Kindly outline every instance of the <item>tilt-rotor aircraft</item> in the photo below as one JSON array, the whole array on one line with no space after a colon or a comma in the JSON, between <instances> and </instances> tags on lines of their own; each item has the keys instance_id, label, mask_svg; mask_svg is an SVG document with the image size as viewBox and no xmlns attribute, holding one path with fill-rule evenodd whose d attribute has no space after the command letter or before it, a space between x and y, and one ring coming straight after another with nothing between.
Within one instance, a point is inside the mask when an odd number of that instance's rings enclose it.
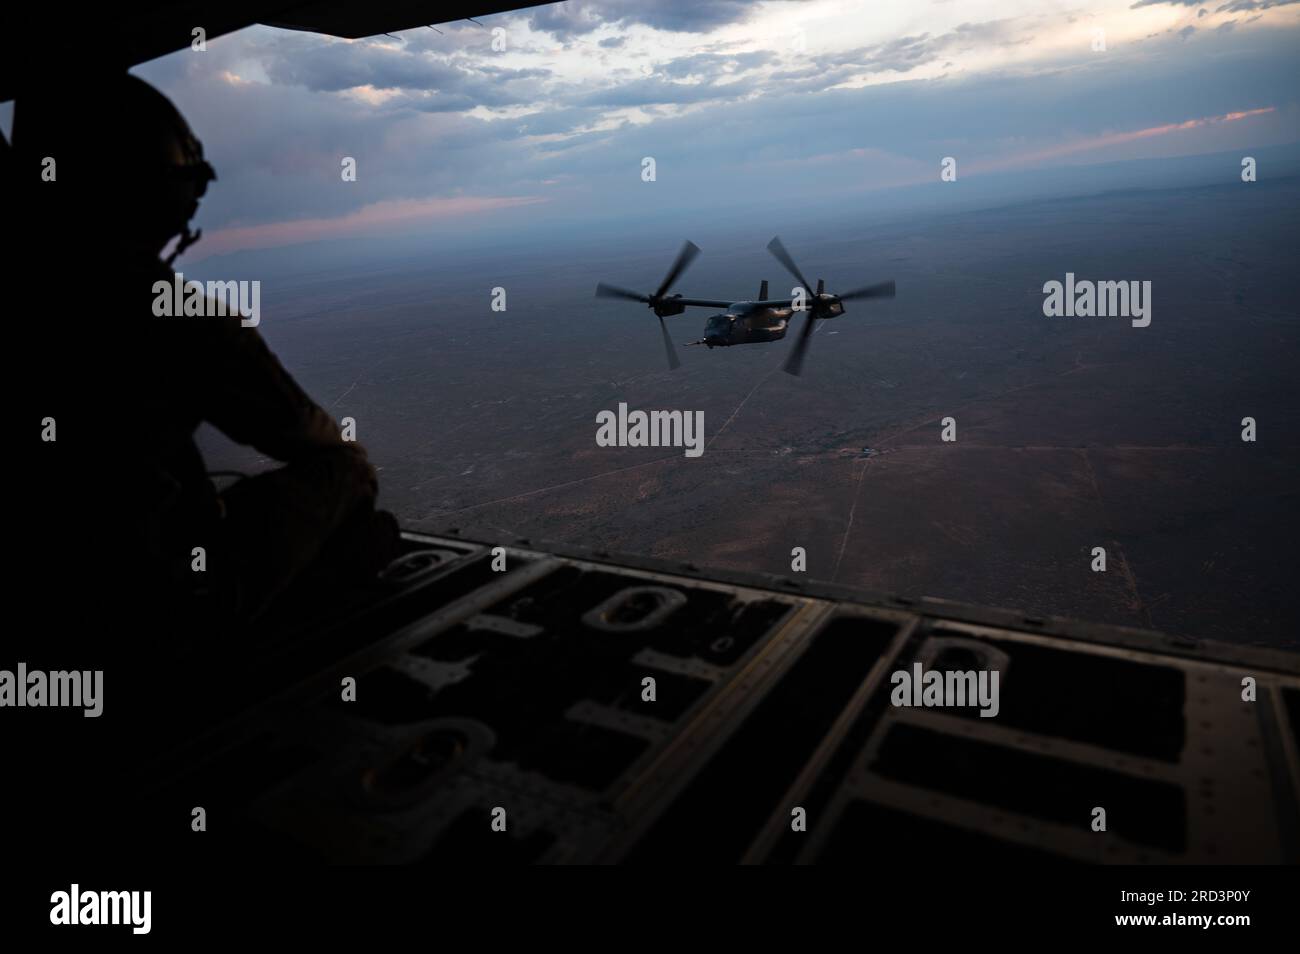
<instances>
[{"instance_id":1,"label":"tilt-rotor aircraft","mask_svg":"<svg viewBox=\"0 0 1300 954\"><path fill-rule=\"evenodd\" d=\"M762 280L757 300L744 301L686 298L679 294L668 296L668 291L699 254L699 248L687 240L656 292L646 295L603 283L597 285L595 296L627 299L647 304L659 319L669 366L674 370L681 365L663 319L682 314L688 306L725 309L707 319L703 337L687 344L703 344L710 348L775 341L784 338L794 315L802 311L806 316L797 340L783 367L790 374L799 375L816 320L833 318L844 314L843 301L895 297L895 282L890 280L836 295L825 291L824 280L818 279L815 292L777 236L766 247L798 282L804 294L801 298L771 299L767 298L768 282Z\"/></svg>"}]
</instances>

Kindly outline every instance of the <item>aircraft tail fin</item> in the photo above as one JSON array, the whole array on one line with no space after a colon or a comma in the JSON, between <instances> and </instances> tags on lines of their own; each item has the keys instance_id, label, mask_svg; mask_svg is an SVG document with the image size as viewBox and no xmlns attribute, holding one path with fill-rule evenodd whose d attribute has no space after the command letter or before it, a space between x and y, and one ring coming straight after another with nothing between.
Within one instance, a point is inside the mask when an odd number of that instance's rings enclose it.
<instances>
[{"instance_id":1,"label":"aircraft tail fin","mask_svg":"<svg viewBox=\"0 0 1300 954\"><path fill-rule=\"evenodd\" d=\"M761 280L760 289L758 295L758 300L761 301L767 300L768 294L768 280Z\"/></svg>"}]
</instances>

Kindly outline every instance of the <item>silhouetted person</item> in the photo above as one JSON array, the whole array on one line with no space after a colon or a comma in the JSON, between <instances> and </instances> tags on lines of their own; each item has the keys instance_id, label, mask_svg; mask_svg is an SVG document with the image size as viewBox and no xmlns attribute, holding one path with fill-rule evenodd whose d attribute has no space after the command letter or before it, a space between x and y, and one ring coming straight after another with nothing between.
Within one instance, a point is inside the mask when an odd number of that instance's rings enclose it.
<instances>
[{"instance_id":1,"label":"silhouetted person","mask_svg":"<svg viewBox=\"0 0 1300 954\"><path fill-rule=\"evenodd\" d=\"M87 84L85 102L19 97L15 107L13 165L26 202L27 278L51 289L31 358L46 387L39 414L57 419L57 441L43 456L46 481L46 506L83 511L84 524L126 595L163 619L224 625L255 619L291 586L307 578L342 583L372 575L397 553L397 524L390 514L375 509L376 475L361 446L343 440L337 423L298 386L253 327L242 326L240 316L156 316L156 281L173 281L173 271L159 256L177 235L182 249L196 237L188 225L215 174L182 116L166 97L138 78L119 74ZM286 466L239 481L218 494L194 441L195 430L204 421ZM39 165L53 157L57 176L43 180ZM193 570L196 547L205 550L206 571Z\"/></svg>"}]
</instances>

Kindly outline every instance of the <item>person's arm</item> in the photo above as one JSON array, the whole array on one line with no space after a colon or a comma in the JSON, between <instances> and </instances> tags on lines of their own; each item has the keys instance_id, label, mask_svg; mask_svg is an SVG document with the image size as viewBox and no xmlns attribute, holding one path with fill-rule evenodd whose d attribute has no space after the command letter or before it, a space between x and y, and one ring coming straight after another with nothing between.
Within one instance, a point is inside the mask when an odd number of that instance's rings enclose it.
<instances>
[{"instance_id":1,"label":"person's arm","mask_svg":"<svg viewBox=\"0 0 1300 954\"><path fill-rule=\"evenodd\" d=\"M278 461L291 462L323 448L347 448L364 457L364 451L357 443L344 442L336 421L307 395L276 358L255 328L240 326L238 318L209 318L208 333L202 336L204 352L199 358L206 371L202 416L236 442L247 444Z\"/></svg>"}]
</instances>

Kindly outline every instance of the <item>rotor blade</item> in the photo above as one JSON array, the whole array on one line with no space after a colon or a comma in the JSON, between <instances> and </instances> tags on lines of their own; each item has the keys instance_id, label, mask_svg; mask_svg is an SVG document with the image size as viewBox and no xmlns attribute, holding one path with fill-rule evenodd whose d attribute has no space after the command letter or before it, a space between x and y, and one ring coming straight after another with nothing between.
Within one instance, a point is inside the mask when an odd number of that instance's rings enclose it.
<instances>
[{"instance_id":1,"label":"rotor blade","mask_svg":"<svg viewBox=\"0 0 1300 954\"><path fill-rule=\"evenodd\" d=\"M650 300L647 296L615 286L610 285L603 283L598 283L595 293L596 297L622 298L645 303Z\"/></svg>"},{"instance_id":2,"label":"rotor blade","mask_svg":"<svg viewBox=\"0 0 1300 954\"><path fill-rule=\"evenodd\" d=\"M678 358L664 321L660 316L659 321L661 327L667 358L671 370L675 370L680 366L680 362Z\"/></svg>"},{"instance_id":3,"label":"rotor blade","mask_svg":"<svg viewBox=\"0 0 1300 954\"><path fill-rule=\"evenodd\" d=\"M662 283L652 297L656 299L661 298L691 263L699 253L700 249L687 239Z\"/></svg>"},{"instance_id":4,"label":"rotor blade","mask_svg":"<svg viewBox=\"0 0 1300 954\"><path fill-rule=\"evenodd\" d=\"M840 300L848 300L878 298L895 298L895 281L891 280L857 289L837 296Z\"/></svg>"},{"instance_id":5,"label":"rotor blade","mask_svg":"<svg viewBox=\"0 0 1300 954\"><path fill-rule=\"evenodd\" d=\"M788 373L795 376L800 374L803 362L812 333L815 321L811 310L807 316L798 338L792 351L783 368Z\"/></svg>"},{"instance_id":6,"label":"rotor blade","mask_svg":"<svg viewBox=\"0 0 1300 954\"><path fill-rule=\"evenodd\" d=\"M805 289L811 299L806 309L811 315L816 300L812 288L803 276L792 258L778 237L774 237L767 247L773 255L800 283Z\"/></svg>"}]
</instances>

